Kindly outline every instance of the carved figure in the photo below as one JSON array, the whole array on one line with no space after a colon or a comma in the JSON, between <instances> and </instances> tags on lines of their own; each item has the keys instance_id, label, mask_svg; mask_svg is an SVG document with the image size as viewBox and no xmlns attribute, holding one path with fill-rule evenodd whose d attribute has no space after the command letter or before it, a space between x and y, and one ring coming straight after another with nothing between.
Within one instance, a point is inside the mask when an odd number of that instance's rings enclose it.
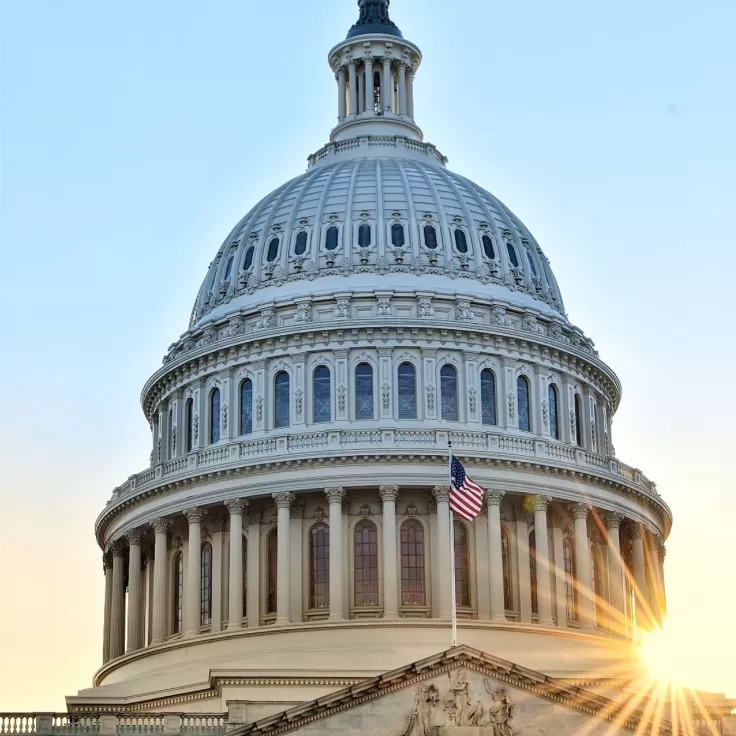
<instances>
[{"instance_id":1,"label":"carved figure","mask_svg":"<svg viewBox=\"0 0 736 736\"><path fill-rule=\"evenodd\" d=\"M501 688L493 690L488 680L483 680L486 691L491 695L491 702L488 713L489 717L489 724L493 730L493 736L515 736L516 730L511 726L510 721L513 716L513 709L505 690Z\"/></svg>"},{"instance_id":2,"label":"carved figure","mask_svg":"<svg viewBox=\"0 0 736 736\"><path fill-rule=\"evenodd\" d=\"M480 702L471 703L469 692L469 684L467 678L467 673L463 670L458 670L453 677L449 672L450 682L450 693L447 697L445 709L448 721L458 726L478 726L483 716L484 708Z\"/></svg>"},{"instance_id":3,"label":"carved figure","mask_svg":"<svg viewBox=\"0 0 736 736\"><path fill-rule=\"evenodd\" d=\"M433 717L436 706L439 699L439 694L435 685L421 685L418 689L409 722L402 736L432 736L434 731L433 722Z\"/></svg>"}]
</instances>

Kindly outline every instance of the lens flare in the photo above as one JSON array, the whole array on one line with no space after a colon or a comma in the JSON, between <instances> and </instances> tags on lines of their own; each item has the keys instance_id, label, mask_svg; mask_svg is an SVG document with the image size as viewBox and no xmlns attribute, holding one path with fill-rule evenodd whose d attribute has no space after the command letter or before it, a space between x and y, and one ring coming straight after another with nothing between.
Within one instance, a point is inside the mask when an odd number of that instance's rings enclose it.
<instances>
[{"instance_id":1,"label":"lens flare","mask_svg":"<svg viewBox=\"0 0 736 736\"><path fill-rule=\"evenodd\" d=\"M682 657L682 649L675 636L666 627L641 634L639 645L639 655L651 678L656 682L662 684L667 684L677 687L688 687L688 677L692 675L688 662Z\"/></svg>"}]
</instances>

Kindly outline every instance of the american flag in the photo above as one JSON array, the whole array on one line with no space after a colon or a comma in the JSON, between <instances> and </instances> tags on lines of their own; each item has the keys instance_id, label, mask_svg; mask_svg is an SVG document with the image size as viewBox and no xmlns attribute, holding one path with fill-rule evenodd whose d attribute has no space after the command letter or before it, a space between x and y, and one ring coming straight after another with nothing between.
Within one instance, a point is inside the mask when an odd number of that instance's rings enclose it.
<instances>
[{"instance_id":1,"label":"american flag","mask_svg":"<svg viewBox=\"0 0 736 736\"><path fill-rule=\"evenodd\" d=\"M458 516L469 521L475 519L481 511L484 494L484 489L478 485L468 477L463 466L453 455L451 461L451 476L450 509Z\"/></svg>"}]
</instances>

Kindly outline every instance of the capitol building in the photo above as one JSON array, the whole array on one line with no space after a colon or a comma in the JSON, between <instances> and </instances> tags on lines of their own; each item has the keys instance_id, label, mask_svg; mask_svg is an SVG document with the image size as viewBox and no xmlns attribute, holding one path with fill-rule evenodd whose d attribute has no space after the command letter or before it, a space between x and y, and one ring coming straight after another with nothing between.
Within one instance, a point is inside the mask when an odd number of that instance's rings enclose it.
<instances>
[{"instance_id":1,"label":"capitol building","mask_svg":"<svg viewBox=\"0 0 736 736\"><path fill-rule=\"evenodd\" d=\"M380 736L679 733L664 716L652 727L650 702L637 700L637 636L661 623L666 611L663 564L673 516L654 482L616 456L611 422L622 398L620 381L586 334L566 317L562 290L542 249L521 220L490 192L447 167L447 157L423 136L413 99L423 55L389 18L389 0L359 0L359 19L327 56L335 87L335 124L326 143L308 157L308 170L265 196L237 223L215 254L193 304L186 331L171 346L142 390L142 407L151 428L151 465L114 488L95 525L105 578L101 663L89 688L67 698L68 714L31 716L26 733L81 734ZM470 523L450 515L448 447L485 492L482 513ZM721 733L736 733L727 701L712 701L705 708ZM451 645L453 609L457 616L458 645Z\"/></svg>"}]
</instances>

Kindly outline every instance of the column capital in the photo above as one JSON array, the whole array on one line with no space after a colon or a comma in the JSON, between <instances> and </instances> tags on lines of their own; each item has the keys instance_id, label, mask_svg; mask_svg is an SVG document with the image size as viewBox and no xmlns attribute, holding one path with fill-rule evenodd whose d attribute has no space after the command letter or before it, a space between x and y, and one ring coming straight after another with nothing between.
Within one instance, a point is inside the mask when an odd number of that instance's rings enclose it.
<instances>
[{"instance_id":1,"label":"column capital","mask_svg":"<svg viewBox=\"0 0 736 736\"><path fill-rule=\"evenodd\" d=\"M230 515L243 515L246 508L249 504L248 500L240 499L232 499L224 502L224 504L227 509Z\"/></svg>"},{"instance_id":2,"label":"column capital","mask_svg":"<svg viewBox=\"0 0 736 736\"><path fill-rule=\"evenodd\" d=\"M248 519L249 525L260 525L261 521L261 510L258 508L250 508L248 512Z\"/></svg>"},{"instance_id":3,"label":"column capital","mask_svg":"<svg viewBox=\"0 0 736 736\"><path fill-rule=\"evenodd\" d=\"M142 541L143 533L143 529L137 528L127 532L126 537L130 546L140 546Z\"/></svg>"},{"instance_id":4,"label":"column capital","mask_svg":"<svg viewBox=\"0 0 736 736\"><path fill-rule=\"evenodd\" d=\"M644 525L639 522L632 522L630 525L630 532L632 539L643 539L644 535Z\"/></svg>"},{"instance_id":5,"label":"column capital","mask_svg":"<svg viewBox=\"0 0 736 736\"><path fill-rule=\"evenodd\" d=\"M103 552L102 557L103 569L103 573L105 573L112 568L112 555L110 551L105 551L107 552Z\"/></svg>"},{"instance_id":6,"label":"column capital","mask_svg":"<svg viewBox=\"0 0 736 736\"><path fill-rule=\"evenodd\" d=\"M343 487L329 487L324 489L325 494L330 504L336 503L342 504L342 503L346 496L346 493Z\"/></svg>"},{"instance_id":7,"label":"column capital","mask_svg":"<svg viewBox=\"0 0 736 736\"><path fill-rule=\"evenodd\" d=\"M166 519L162 517L158 517L151 521L150 525L156 534L166 533L171 523L170 520Z\"/></svg>"},{"instance_id":8,"label":"column capital","mask_svg":"<svg viewBox=\"0 0 736 736\"><path fill-rule=\"evenodd\" d=\"M572 505L571 509L573 516L576 520L582 519L587 520L590 508L588 504L582 503L577 503Z\"/></svg>"},{"instance_id":9,"label":"column capital","mask_svg":"<svg viewBox=\"0 0 736 736\"><path fill-rule=\"evenodd\" d=\"M657 552L659 560L663 563L665 559L666 553L666 548L664 540L662 536L658 535L654 538L657 546Z\"/></svg>"},{"instance_id":10,"label":"column capital","mask_svg":"<svg viewBox=\"0 0 736 736\"><path fill-rule=\"evenodd\" d=\"M127 545L124 538L118 538L111 543L110 547L112 554L113 558L125 556L124 555Z\"/></svg>"},{"instance_id":11,"label":"column capital","mask_svg":"<svg viewBox=\"0 0 736 736\"><path fill-rule=\"evenodd\" d=\"M532 497L532 502L534 513L542 511L546 513L548 507L551 502L551 497L539 494Z\"/></svg>"},{"instance_id":12,"label":"column capital","mask_svg":"<svg viewBox=\"0 0 736 736\"><path fill-rule=\"evenodd\" d=\"M501 490L487 490L485 498L488 506L500 506L504 496L505 492Z\"/></svg>"},{"instance_id":13,"label":"column capital","mask_svg":"<svg viewBox=\"0 0 736 736\"><path fill-rule=\"evenodd\" d=\"M380 497L383 502L391 501L395 502L397 500L399 492L399 485L380 485L379 488L379 493Z\"/></svg>"},{"instance_id":14,"label":"column capital","mask_svg":"<svg viewBox=\"0 0 736 736\"><path fill-rule=\"evenodd\" d=\"M435 485L432 490L432 494L435 499L437 503L449 501L450 487L449 485Z\"/></svg>"},{"instance_id":15,"label":"column capital","mask_svg":"<svg viewBox=\"0 0 736 736\"><path fill-rule=\"evenodd\" d=\"M204 518L205 513L203 509L198 507L194 507L187 509L183 512L189 524L197 523L201 524Z\"/></svg>"},{"instance_id":16,"label":"column capital","mask_svg":"<svg viewBox=\"0 0 736 736\"><path fill-rule=\"evenodd\" d=\"M272 494L273 499L277 508L289 508L294 501L295 497L293 493L289 492L280 492Z\"/></svg>"},{"instance_id":17,"label":"column capital","mask_svg":"<svg viewBox=\"0 0 736 736\"><path fill-rule=\"evenodd\" d=\"M618 529L625 518L624 515L618 512L607 512L604 516L607 529Z\"/></svg>"}]
</instances>

